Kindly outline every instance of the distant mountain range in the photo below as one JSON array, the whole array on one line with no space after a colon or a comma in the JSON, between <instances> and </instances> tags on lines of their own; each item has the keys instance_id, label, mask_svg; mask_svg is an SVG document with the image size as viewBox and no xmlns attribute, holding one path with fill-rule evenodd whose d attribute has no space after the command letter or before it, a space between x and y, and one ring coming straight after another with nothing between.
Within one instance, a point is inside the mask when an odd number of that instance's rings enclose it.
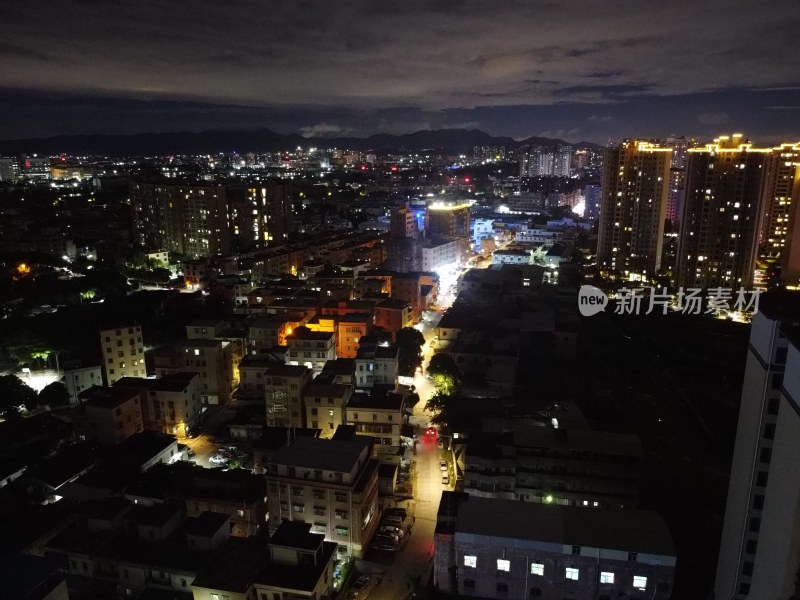
<instances>
[{"instance_id":1,"label":"distant mountain range","mask_svg":"<svg viewBox=\"0 0 800 600\"><path fill-rule=\"evenodd\" d=\"M280 134L268 129L251 130L211 130L197 133L191 132L156 133L121 135L81 135L0 141L0 154L37 154L52 155L64 153L74 155L137 156L182 154L207 154L237 152L241 154L249 152L272 152L303 147L338 148L355 150L402 151L440 150L450 152L471 153L474 146L505 146L508 150L525 144L548 145L567 143L562 140L542 137L531 137L524 140L515 140L509 137L494 137L480 130L452 129L425 130L403 135L378 134L363 138L354 137L322 138L305 137L298 134ZM600 148L596 144L585 142L571 144L576 148Z\"/></svg>"}]
</instances>

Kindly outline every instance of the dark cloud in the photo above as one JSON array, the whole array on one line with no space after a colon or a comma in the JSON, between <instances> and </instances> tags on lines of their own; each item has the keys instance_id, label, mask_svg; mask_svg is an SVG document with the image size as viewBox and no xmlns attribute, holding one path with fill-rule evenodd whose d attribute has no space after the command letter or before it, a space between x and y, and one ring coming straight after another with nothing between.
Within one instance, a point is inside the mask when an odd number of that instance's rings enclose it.
<instances>
[{"instance_id":1,"label":"dark cloud","mask_svg":"<svg viewBox=\"0 0 800 600\"><path fill-rule=\"evenodd\" d=\"M627 135L650 135L683 116L684 129L708 125L696 115L725 113L737 128L756 127L769 136L776 131L774 106L795 106L800 78L800 59L794 49L800 2L776 0L767 9L749 0L673 0L667 3L579 0L568 3L514 0L491 3L479 0L354 0L344 3L313 1L267 3L262 0L193 0L190 4L168 0L118 0L110 4L86 0L44 0L34 3L4 3L0 10L0 83L6 91L0 95L0 138L49 133L201 128L224 126L269 126L281 130L323 127L356 133L473 123L494 133L521 136L546 131L569 131L590 122L594 129L581 132L596 139L622 134L621 127L646 127L647 131L630 131ZM769 89L757 103L751 90ZM588 119L591 114L613 117L606 121Z\"/></svg>"}]
</instances>

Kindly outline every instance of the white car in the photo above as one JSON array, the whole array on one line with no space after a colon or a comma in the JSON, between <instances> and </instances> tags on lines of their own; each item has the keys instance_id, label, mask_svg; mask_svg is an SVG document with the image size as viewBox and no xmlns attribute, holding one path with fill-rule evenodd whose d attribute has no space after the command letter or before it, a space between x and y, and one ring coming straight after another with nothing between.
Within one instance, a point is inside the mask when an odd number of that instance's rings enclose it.
<instances>
[{"instance_id":1,"label":"white car","mask_svg":"<svg viewBox=\"0 0 800 600\"><path fill-rule=\"evenodd\" d=\"M209 462L212 464L217 465L221 465L229 463L229 459L221 455L214 455L209 458Z\"/></svg>"}]
</instances>

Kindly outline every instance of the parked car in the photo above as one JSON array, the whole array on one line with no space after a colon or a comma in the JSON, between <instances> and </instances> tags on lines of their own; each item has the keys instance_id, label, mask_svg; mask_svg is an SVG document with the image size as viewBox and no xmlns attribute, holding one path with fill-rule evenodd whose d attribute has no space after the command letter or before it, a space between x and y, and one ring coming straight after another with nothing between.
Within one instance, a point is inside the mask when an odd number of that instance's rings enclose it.
<instances>
[{"instance_id":1,"label":"parked car","mask_svg":"<svg viewBox=\"0 0 800 600\"><path fill-rule=\"evenodd\" d=\"M396 544L399 543L399 536L395 534L381 532L376 534L375 539L379 541L389 541Z\"/></svg>"},{"instance_id":2,"label":"parked car","mask_svg":"<svg viewBox=\"0 0 800 600\"><path fill-rule=\"evenodd\" d=\"M445 472L443 472L442 475L442 484L447 485L449 485L449 473Z\"/></svg>"},{"instance_id":3,"label":"parked car","mask_svg":"<svg viewBox=\"0 0 800 600\"><path fill-rule=\"evenodd\" d=\"M221 465L229 463L229 458L226 457L219 454L210 457L209 460L210 463L216 465Z\"/></svg>"},{"instance_id":4,"label":"parked car","mask_svg":"<svg viewBox=\"0 0 800 600\"><path fill-rule=\"evenodd\" d=\"M394 515L399 516L402 520L408 517L406 509L399 507L386 508L384 512L385 516Z\"/></svg>"},{"instance_id":5,"label":"parked car","mask_svg":"<svg viewBox=\"0 0 800 600\"><path fill-rule=\"evenodd\" d=\"M439 464L441 472L442 471L447 471L448 469L448 464L446 460L445 459L441 459Z\"/></svg>"},{"instance_id":6,"label":"parked car","mask_svg":"<svg viewBox=\"0 0 800 600\"><path fill-rule=\"evenodd\" d=\"M374 550L378 551L387 552L394 552L398 549L394 546L389 544L380 543L373 546Z\"/></svg>"},{"instance_id":7,"label":"parked car","mask_svg":"<svg viewBox=\"0 0 800 600\"><path fill-rule=\"evenodd\" d=\"M379 530L379 535L384 533L392 535L396 535L402 537L404 534L403 530L399 527L390 525L382 525Z\"/></svg>"},{"instance_id":8,"label":"parked car","mask_svg":"<svg viewBox=\"0 0 800 600\"><path fill-rule=\"evenodd\" d=\"M371 578L367 575L360 575L353 585L351 589L351 597L355 597L367 587Z\"/></svg>"}]
</instances>

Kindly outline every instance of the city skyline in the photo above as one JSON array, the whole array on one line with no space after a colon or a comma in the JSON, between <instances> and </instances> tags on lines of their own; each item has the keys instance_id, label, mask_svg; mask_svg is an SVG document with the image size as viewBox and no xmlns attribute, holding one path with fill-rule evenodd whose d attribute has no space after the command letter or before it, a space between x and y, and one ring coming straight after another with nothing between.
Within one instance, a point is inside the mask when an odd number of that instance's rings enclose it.
<instances>
[{"instance_id":1,"label":"city skyline","mask_svg":"<svg viewBox=\"0 0 800 600\"><path fill-rule=\"evenodd\" d=\"M722 129L742 130L767 144L800 136L794 117L800 109L798 60L791 51L797 5L781 1L765 11L749 3L704 2L701 6L684 2L646 8L624 1L617 11L589 2L572 12L559 5L533 3L498 6L447 3L335 7L318 3L282 5L267 11L248 1L227 6L198 2L190 14L170 4L120 5L100 13L77 1L48 6L7 5L3 9L0 51L6 69L0 84L0 110L11 118L0 121L0 140L78 133L125 133L263 127L315 136L358 136L442 128L477 128L519 139L534 135L600 143L624 137L664 137L673 133L712 138Z\"/></svg>"}]
</instances>

